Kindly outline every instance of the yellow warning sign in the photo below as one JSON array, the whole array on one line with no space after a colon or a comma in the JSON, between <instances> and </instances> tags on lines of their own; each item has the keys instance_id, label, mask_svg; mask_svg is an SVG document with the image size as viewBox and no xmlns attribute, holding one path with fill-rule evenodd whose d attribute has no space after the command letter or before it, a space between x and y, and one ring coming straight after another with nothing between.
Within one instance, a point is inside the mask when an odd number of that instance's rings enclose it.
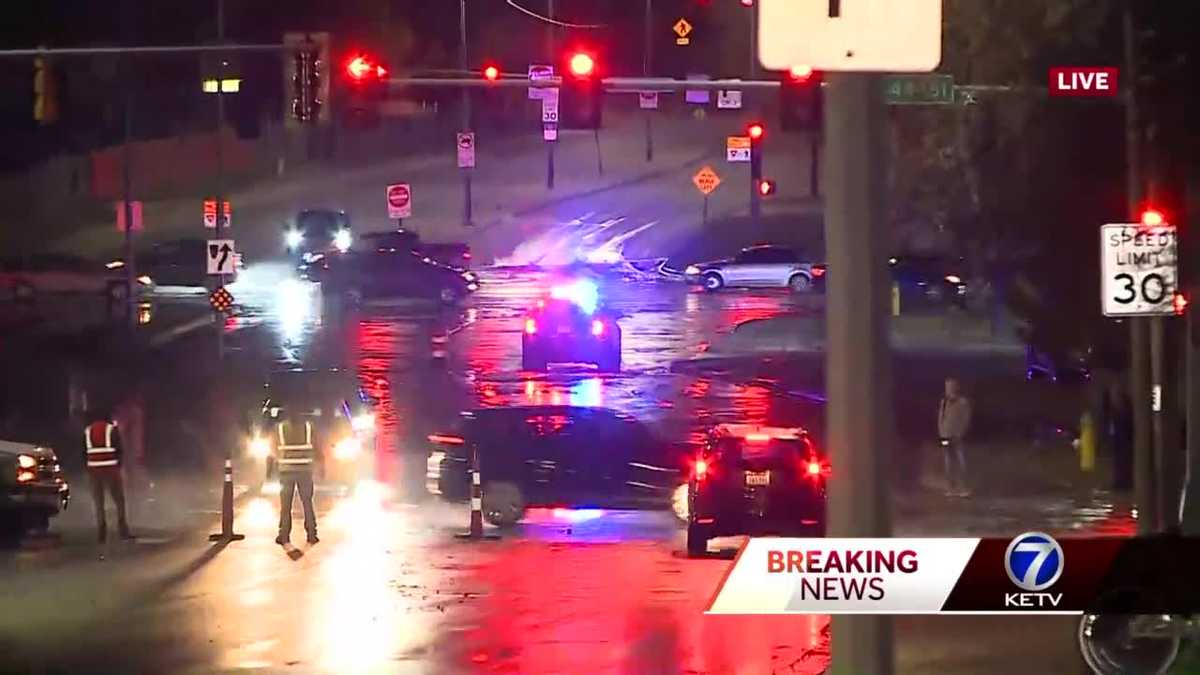
<instances>
[{"instance_id":1,"label":"yellow warning sign","mask_svg":"<svg viewBox=\"0 0 1200 675\"><path fill-rule=\"evenodd\" d=\"M679 38L686 38L693 31L693 26L684 18L680 18L673 26L674 31Z\"/></svg>"},{"instance_id":2,"label":"yellow warning sign","mask_svg":"<svg viewBox=\"0 0 1200 675\"><path fill-rule=\"evenodd\" d=\"M705 166L693 176L693 181L699 191L701 191L706 196L712 193L717 187L721 181L719 177L711 167Z\"/></svg>"}]
</instances>

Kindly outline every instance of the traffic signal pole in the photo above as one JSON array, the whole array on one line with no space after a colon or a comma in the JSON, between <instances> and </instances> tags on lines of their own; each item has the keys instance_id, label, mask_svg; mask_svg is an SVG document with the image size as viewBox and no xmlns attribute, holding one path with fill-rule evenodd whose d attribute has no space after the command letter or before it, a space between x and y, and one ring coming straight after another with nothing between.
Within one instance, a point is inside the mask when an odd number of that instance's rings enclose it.
<instances>
[{"instance_id":1,"label":"traffic signal pole","mask_svg":"<svg viewBox=\"0 0 1200 675\"><path fill-rule=\"evenodd\" d=\"M547 148L547 189L553 189L555 182L555 146L558 141L545 141ZM548 23L546 28L547 54L547 63L555 63L556 44L555 33L555 27L552 23ZM555 14L555 0L547 0L547 17L553 22Z\"/></svg>"},{"instance_id":2,"label":"traffic signal pole","mask_svg":"<svg viewBox=\"0 0 1200 675\"><path fill-rule=\"evenodd\" d=\"M1186 355L1185 359L1186 433L1185 445L1186 451L1185 475L1178 518L1183 536L1200 536L1200 327L1197 323L1195 308L1186 308ZM1195 303L1200 291L1200 267L1196 263L1200 249L1194 237L1200 228L1200 145L1193 137L1185 148L1186 174L1185 211L1178 241L1181 278L1186 289L1185 298Z\"/></svg>"},{"instance_id":3,"label":"traffic signal pole","mask_svg":"<svg viewBox=\"0 0 1200 675\"><path fill-rule=\"evenodd\" d=\"M827 128L825 228L829 264L827 330L828 445L832 464L843 475L855 477L853 481L836 481L829 486L829 532L831 537L887 537L891 535L889 455L893 424L888 298L887 237L885 222L885 112L879 75L872 74L831 73L825 99ZM832 625L832 675L890 675L893 671L892 618L881 615L834 615Z\"/></svg>"},{"instance_id":4,"label":"traffic signal pole","mask_svg":"<svg viewBox=\"0 0 1200 675\"><path fill-rule=\"evenodd\" d=\"M217 240L221 239L223 222L225 216L223 190L223 174L224 170L223 159L224 94L225 59L223 55L218 58L216 102L217 107L216 152L216 214L214 236ZM216 337L217 356L219 360L224 358L224 327L219 310L214 322ZM223 42L225 38L224 23L224 0L216 0L217 18L216 26L218 43ZM223 275L217 275L216 288L223 288L225 279Z\"/></svg>"},{"instance_id":5,"label":"traffic signal pole","mask_svg":"<svg viewBox=\"0 0 1200 675\"><path fill-rule=\"evenodd\" d=\"M472 183L471 168L461 168L463 180L464 198L464 209L463 224L469 227L472 223ZM466 0L460 0L460 67L464 73L468 68L466 6ZM464 133L469 132L471 127L471 105L470 90L462 88L462 129Z\"/></svg>"},{"instance_id":6,"label":"traffic signal pole","mask_svg":"<svg viewBox=\"0 0 1200 675\"><path fill-rule=\"evenodd\" d=\"M645 6L644 33L643 77L650 77L652 58L653 13L652 0L646 0ZM645 124L645 154L647 163L653 161L652 110L644 110Z\"/></svg>"}]
</instances>

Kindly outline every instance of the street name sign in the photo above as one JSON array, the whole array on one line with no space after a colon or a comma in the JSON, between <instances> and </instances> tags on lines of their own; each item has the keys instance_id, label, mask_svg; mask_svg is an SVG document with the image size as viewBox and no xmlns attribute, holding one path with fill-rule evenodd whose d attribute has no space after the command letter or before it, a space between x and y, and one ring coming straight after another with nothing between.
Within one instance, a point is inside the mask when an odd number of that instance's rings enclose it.
<instances>
[{"instance_id":1,"label":"street name sign","mask_svg":"<svg viewBox=\"0 0 1200 675\"><path fill-rule=\"evenodd\" d=\"M786 71L796 64L803 64L822 71L928 72L934 70L941 61L942 0L760 0L758 16L758 51L760 62L769 70Z\"/></svg>"},{"instance_id":2,"label":"street name sign","mask_svg":"<svg viewBox=\"0 0 1200 675\"><path fill-rule=\"evenodd\" d=\"M727 153L726 157L728 162L751 162L751 139L747 136L727 136Z\"/></svg>"},{"instance_id":3,"label":"street name sign","mask_svg":"<svg viewBox=\"0 0 1200 675\"><path fill-rule=\"evenodd\" d=\"M693 176L693 181L699 191L706 196L710 195L718 186L721 181L719 177L711 167L705 166Z\"/></svg>"},{"instance_id":4,"label":"street name sign","mask_svg":"<svg viewBox=\"0 0 1200 675\"><path fill-rule=\"evenodd\" d=\"M1177 288L1177 240L1175 226L1169 225L1148 227L1140 224L1106 224L1101 227L1100 237L1102 310L1104 315L1112 317L1159 315L1170 315L1174 313L1173 299Z\"/></svg>"},{"instance_id":5,"label":"street name sign","mask_svg":"<svg viewBox=\"0 0 1200 675\"><path fill-rule=\"evenodd\" d=\"M233 274L236 269L237 258L234 239L219 239L217 240L208 240L206 250L207 274L212 275L224 275Z\"/></svg>"},{"instance_id":6,"label":"street name sign","mask_svg":"<svg viewBox=\"0 0 1200 675\"><path fill-rule=\"evenodd\" d=\"M742 109L742 92L739 90L719 90L717 97L717 105L718 109Z\"/></svg>"},{"instance_id":7,"label":"street name sign","mask_svg":"<svg viewBox=\"0 0 1200 675\"><path fill-rule=\"evenodd\" d=\"M552 78L554 74L554 67L549 65L535 64L529 66L528 73L529 80L535 82ZM545 88L534 86L528 87L528 99L533 100L542 99L546 90Z\"/></svg>"},{"instance_id":8,"label":"street name sign","mask_svg":"<svg viewBox=\"0 0 1200 675\"><path fill-rule=\"evenodd\" d=\"M921 74L917 75L886 75L883 79L886 104L893 105L953 104L955 100L954 81L952 75L938 74Z\"/></svg>"},{"instance_id":9,"label":"street name sign","mask_svg":"<svg viewBox=\"0 0 1200 675\"><path fill-rule=\"evenodd\" d=\"M388 214L389 219L401 219L411 217L412 211L412 198L410 185L405 183L393 184L387 186L386 195Z\"/></svg>"}]
</instances>

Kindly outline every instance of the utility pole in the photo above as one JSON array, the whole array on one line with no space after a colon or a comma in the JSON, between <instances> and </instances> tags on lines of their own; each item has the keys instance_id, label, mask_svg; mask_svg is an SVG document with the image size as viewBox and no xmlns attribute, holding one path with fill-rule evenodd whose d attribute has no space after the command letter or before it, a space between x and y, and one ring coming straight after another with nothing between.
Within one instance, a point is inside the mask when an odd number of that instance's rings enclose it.
<instances>
[{"instance_id":1,"label":"utility pole","mask_svg":"<svg viewBox=\"0 0 1200 675\"><path fill-rule=\"evenodd\" d=\"M1140 535L1150 535L1157 531L1160 517L1157 511L1158 499L1156 492L1156 468L1151 436L1151 383L1147 355L1150 351L1148 323L1143 317L1131 317L1129 322L1131 337L1130 362L1130 400L1133 407L1133 440L1135 500L1138 511L1138 531ZM1131 2L1127 0L1123 12L1124 53L1126 80L1131 85L1126 88L1125 113L1127 197L1130 222L1139 222L1144 190L1141 171L1141 136L1137 105L1136 86L1137 78L1136 33L1133 21Z\"/></svg>"},{"instance_id":2,"label":"utility pole","mask_svg":"<svg viewBox=\"0 0 1200 675\"><path fill-rule=\"evenodd\" d=\"M552 141L545 141L547 148L547 189L553 189L555 180L554 155L554 150L557 140ZM555 54L556 49L555 28L553 23L548 23L546 36L547 58L547 63L552 65L556 63ZM547 0L547 17L553 22L555 15L555 0Z\"/></svg>"},{"instance_id":3,"label":"utility pole","mask_svg":"<svg viewBox=\"0 0 1200 675\"><path fill-rule=\"evenodd\" d=\"M650 77L653 47L652 41L653 31L653 15L652 0L645 0L644 35L643 77ZM645 110L646 162L653 162L652 110Z\"/></svg>"},{"instance_id":4,"label":"utility pole","mask_svg":"<svg viewBox=\"0 0 1200 675\"><path fill-rule=\"evenodd\" d=\"M460 0L460 68L465 74L468 70L467 37L466 0ZM464 195L464 225L468 226L472 225L472 180L470 168L462 168ZM462 90L462 128L464 133L469 133L471 129L471 102L469 89L465 87Z\"/></svg>"},{"instance_id":5,"label":"utility pole","mask_svg":"<svg viewBox=\"0 0 1200 675\"><path fill-rule=\"evenodd\" d=\"M216 146L216 214L214 239L221 240L223 222L225 215L223 189L223 168L224 85L226 60L223 53L217 61L217 85L216 90L217 113ZM216 338L218 359L224 359L224 329L219 311L214 310L218 316L214 322ZM224 0L216 0L216 18L217 40L219 44L224 42ZM217 275L216 288L223 288L225 281L224 275Z\"/></svg>"},{"instance_id":6,"label":"utility pole","mask_svg":"<svg viewBox=\"0 0 1200 675\"><path fill-rule=\"evenodd\" d=\"M137 279L133 227L131 163L132 159L131 145L132 140L133 88L132 57L124 54L120 59L124 93L122 164L123 213L125 226L123 245L124 251L126 292L125 307L127 325L132 331L137 325ZM133 44L132 25L129 2L123 2L121 6L123 19L123 29L126 47Z\"/></svg>"},{"instance_id":7,"label":"utility pole","mask_svg":"<svg viewBox=\"0 0 1200 675\"><path fill-rule=\"evenodd\" d=\"M831 72L825 98L827 129L825 227L829 264L828 291L827 335L828 439L832 464L846 475L856 476L852 486L845 482L830 485L829 531L831 537L887 537L891 535L889 455L893 431L891 356L889 345L888 280L884 199L885 189L885 112L879 75ZM832 675L891 675L894 669L892 618L881 615L834 615L832 626Z\"/></svg>"},{"instance_id":8,"label":"utility pole","mask_svg":"<svg viewBox=\"0 0 1200 675\"><path fill-rule=\"evenodd\" d=\"M1186 311L1185 386L1186 406L1186 454L1185 475L1178 517L1183 536L1200 536L1200 328L1195 317L1196 310L1189 307ZM1196 263L1200 250L1195 241L1196 233L1200 231L1200 145L1193 135L1184 146L1186 167L1185 209L1177 240L1182 286L1186 289L1185 298L1194 302L1200 289L1200 267ZM1185 109L1186 119L1194 119L1195 109ZM1186 101L1185 106L1197 106L1194 98Z\"/></svg>"}]
</instances>

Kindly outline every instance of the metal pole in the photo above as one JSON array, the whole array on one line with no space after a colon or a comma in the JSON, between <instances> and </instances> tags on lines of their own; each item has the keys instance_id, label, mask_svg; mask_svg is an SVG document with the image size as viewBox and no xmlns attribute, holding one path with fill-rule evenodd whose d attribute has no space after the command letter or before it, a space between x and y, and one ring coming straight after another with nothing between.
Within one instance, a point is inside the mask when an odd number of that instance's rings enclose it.
<instances>
[{"instance_id":1,"label":"metal pole","mask_svg":"<svg viewBox=\"0 0 1200 675\"><path fill-rule=\"evenodd\" d=\"M222 55L218 62L216 102L217 100L216 159L216 216L214 238L221 239L224 214L223 179L223 140L224 110L223 83L225 72L225 59ZM216 312L215 328L218 359L224 359L224 332L220 312ZM224 42L224 0L216 0L217 20L217 42ZM222 288L225 282L224 275L217 275L216 288Z\"/></svg>"},{"instance_id":2,"label":"metal pole","mask_svg":"<svg viewBox=\"0 0 1200 675\"><path fill-rule=\"evenodd\" d=\"M1200 536L1200 328L1195 319L1196 309L1190 307L1186 312L1185 383L1186 407L1186 453L1185 476L1178 516L1182 534L1189 536ZM1200 226L1197 221L1200 213L1200 155L1197 143L1193 138L1186 151L1186 210L1177 236L1181 274L1187 298L1195 303L1200 286L1200 273L1195 264L1197 250L1195 234Z\"/></svg>"},{"instance_id":3,"label":"metal pole","mask_svg":"<svg viewBox=\"0 0 1200 675\"><path fill-rule=\"evenodd\" d=\"M460 67L464 73L468 70L467 37L466 0L460 0ZM464 225L472 225L472 183L471 168L462 168L464 196ZM462 88L462 126L464 133L469 133L471 126L471 102L469 89Z\"/></svg>"},{"instance_id":4,"label":"metal pole","mask_svg":"<svg viewBox=\"0 0 1200 675\"><path fill-rule=\"evenodd\" d=\"M555 181L554 157L556 141L545 141L547 148L547 189L553 189ZM555 26L552 24L547 24L547 32L546 36L547 42L547 63L551 64L555 64ZM553 21L555 12L555 4L554 0L547 0L547 17Z\"/></svg>"},{"instance_id":5,"label":"metal pole","mask_svg":"<svg viewBox=\"0 0 1200 675\"><path fill-rule=\"evenodd\" d=\"M827 331L828 425L831 462L845 474L857 477L852 486L844 482L829 485L829 529L831 537L888 537L891 533L890 501L885 486L890 482L889 459L893 427L890 351L888 343L888 283L884 197L885 121L881 84L878 75L831 73L825 100L829 151L826 162L826 236L829 261ZM894 668L892 624L890 617L878 615L835 615L832 624L833 675L891 675Z\"/></svg>"},{"instance_id":6,"label":"metal pole","mask_svg":"<svg viewBox=\"0 0 1200 675\"><path fill-rule=\"evenodd\" d=\"M1155 530L1161 532L1167 524L1169 508L1164 470L1166 460L1164 420L1167 406L1163 369L1164 361L1164 332L1163 317L1155 316L1149 318L1151 390L1152 408L1151 422L1153 457L1155 472L1154 490L1155 500Z\"/></svg>"},{"instance_id":7,"label":"metal pole","mask_svg":"<svg viewBox=\"0 0 1200 675\"><path fill-rule=\"evenodd\" d=\"M137 280L133 227L132 189L131 168L132 117L133 107L132 77L129 58L122 58L125 72L124 135L122 154L123 211L125 227L124 236L124 254L126 277L126 319L131 330L137 326Z\"/></svg>"},{"instance_id":8,"label":"metal pole","mask_svg":"<svg viewBox=\"0 0 1200 675\"><path fill-rule=\"evenodd\" d=\"M809 187L810 197L817 198L819 194L819 162L820 134L814 131L809 134L810 140L810 185Z\"/></svg>"},{"instance_id":9,"label":"metal pole","mask_svg":"<svg viewBox=\"0 0 1200 675\"><path fill-rule=\"evenodd\" d=\"M650 77L652 58L652 35L653 17L652 0L646 0L645 9L644 34L643 77ZM652 110L645 110L645 119L646 162L653 162Z\"/></svg>"},{"instance_id":10,"label":"metal pole","mask_svg":"<svg viewBox=\"0 0 1200 675\"><path fill-rule=\"evenodd\" d=\"M1147 358L1148 348L1148 328L1144 319L1136 317L1130 319L1131 345L1131 359L1130 400L1133 407L1133 437L1135 501L1138 509L1138 530L1141 535L1153 534L1159 521L1155 491L1155 470L1150 430L1150 387ZM1130 222L1138 222L1143 190L1140 161L1140 137L1137 100L1134 85L1126 89L1126 113L1125 117L1127 194ZM1136 36L1130 3L1126 2L1124 10L1123 23L1125 68L1128 82L1137 83Z\"/></svg>"},{"instance_id":11,"label":"metal pole","mask_svg":"<svg viewBox=\"0 0 1200 675\"><path fill-rule=\"evenodd\" d=\"M756 46L758 39L758 4L756 1L749 9L750 27L748 78L754 78L757 68L757 53Z\"/></svg>"}]
</instances>

